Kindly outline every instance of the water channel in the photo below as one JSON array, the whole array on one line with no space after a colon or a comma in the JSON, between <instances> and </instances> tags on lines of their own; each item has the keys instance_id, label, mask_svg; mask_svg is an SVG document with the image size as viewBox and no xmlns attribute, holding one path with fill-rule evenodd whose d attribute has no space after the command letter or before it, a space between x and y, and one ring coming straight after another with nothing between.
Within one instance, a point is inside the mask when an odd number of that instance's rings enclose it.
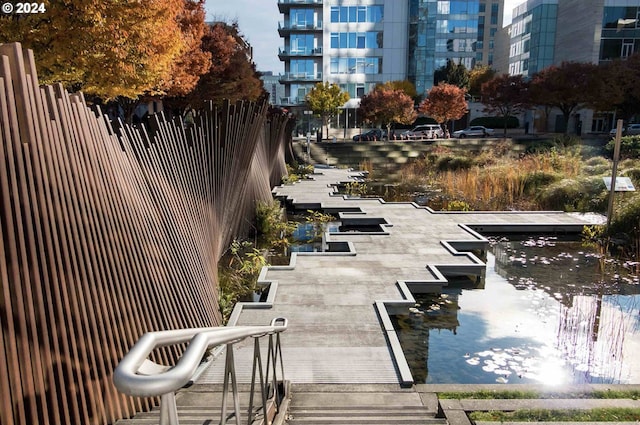
<instances>
[{"instance_id":1,"label":"water channel","mask_svg":"<svg viewBox=\"0 0 640 425\"><path fill-rule=\"evenodd\" d=\"M406 314L392 317L416 383L522 383L565 384L600 383L640 384L640 363L635 359L640 348L640 283L627 269L635 264L622 264L612 260L605 260L593 249L586 248L579 242L563 242L551 236L510 241L505 238L495 238L487 258L486 276L479 285L463 280L453 280L441 293L416 296L417 304Z\"/></svg>"}]
</instances>

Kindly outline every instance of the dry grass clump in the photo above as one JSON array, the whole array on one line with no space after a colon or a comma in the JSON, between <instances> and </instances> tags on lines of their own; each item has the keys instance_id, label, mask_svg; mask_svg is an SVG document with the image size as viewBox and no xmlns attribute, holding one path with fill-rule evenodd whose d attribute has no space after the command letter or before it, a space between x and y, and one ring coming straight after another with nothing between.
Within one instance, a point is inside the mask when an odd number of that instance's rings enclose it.
<instances>
[{"instance_id":1,"label":"dry grass clump","mask_svg":"<svg viewBox=\"0 0 640 425\"><path fill-rule=\"evenodd\" d=\"M528 195L534 194L542 187L557 180L562 176L571 178L579 175L581 166L579 157L575 155L561 155L554 151L544 153L530 154L517 159L503 157L498 160L494 160L492 165L474 166L466 170L447 171L439 175L439 182L446 194L451 197L464 200L479 210L522 209L539 209L535 199Z\"/></svg>"}]
</instances>

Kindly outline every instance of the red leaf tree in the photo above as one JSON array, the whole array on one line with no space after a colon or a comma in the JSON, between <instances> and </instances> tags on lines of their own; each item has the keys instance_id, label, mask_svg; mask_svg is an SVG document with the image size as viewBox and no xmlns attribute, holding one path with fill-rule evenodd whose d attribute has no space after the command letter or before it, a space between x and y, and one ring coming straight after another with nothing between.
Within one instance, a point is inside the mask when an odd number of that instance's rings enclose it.
<instances>
[{"instance_id":1,"label":"red leaf tree","mask_svg":"<svg viewBox=\"0 0 640 425\"><path fill-rule=\"evenodd\" d=\"M506 138L507 128L507 120L509 116L513 116L521 112L528 107L529 103L528 96L528 84L521 75L513 76L503 74L483 84L481 89L482 99L486 111L499 114L504 119L504 135Z\"/></svg>"},{"instance_id":2,"label":"red leaf tree","mask_svg":"<svg viewBox=\"0 0 640 425\"><path fill-rule=\"evenodd\" d=\"M598 66L590 63L564 62L559 66L551 66L536 74L531 81L533 100L537 104L558 108L563 114L565 124L568 124L571 114L582 107L598 103L594 98L594 94L598 92L597 88L602 82L599 77ZM568 130L568 125L565 129L565 134Z\"/></svg>"},{"instance_id":3,"label":"red leaf tree","mask_svg":"<svg viewBox=\"0 0 640 425\"><path fill-rule=\"evenodd\" d=\"M417 114L414 109L414 103L411 97L402 90L393 88L392 84L378 84L369 94L365 95L361 98L360 111L364 120L368 122L379 124L386 127L388 136L389 136L392 123L410 124L415 121Z\"/></svg>"},{"instance_id":4,"label":"red leaf tree","mask_svg":"<svg viewBox=\"0 0 640 425\"><path fill-rule=\"evenodd\" d=\"M427 94L427 98L418 106L418 111L433 118L437 123L441 125L445 124L445 137L449 138L449 133L446 124L450 121L462 118L468 110L467 103L465 98L466 90L451 84L441 82L436 86L432 87Z\"/></svg>"}]
</instances>

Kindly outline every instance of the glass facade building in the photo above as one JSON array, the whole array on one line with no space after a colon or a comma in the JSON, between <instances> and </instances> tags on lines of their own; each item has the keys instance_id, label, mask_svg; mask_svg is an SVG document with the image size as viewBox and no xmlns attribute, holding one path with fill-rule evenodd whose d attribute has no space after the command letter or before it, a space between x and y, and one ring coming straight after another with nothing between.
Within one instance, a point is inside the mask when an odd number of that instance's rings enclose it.
<instances>
[{"instance_id":1,"label":"glass facade building","mask_svg":"<svg viewBox=\"0 0 640 425\"><path fill-rule=\"evenodd\" d=\"M510 29L509 68L509 75L517 75L530 76L554 63L554 58L556 34L556 27L558 8L558 0L530 0L515 8Z\"/></svg>"},{"instance_id":2,"label":"glass facade building","mask_svg":"<svg viewBox=\"0 0 640 425\"><path fill-rule=\"evenodd\" d=\"M457 64L462 63L469 69L473 68L476 63L488 63L489 55L483 56L485 32L485 24L486 2L477 0L453 0L449 1L435 0L410 0L408 28L409 34L408 67L408 77L416 86L418 93L424 93L432 87L434 79L434 74L437 69L446 65L448 59ZM494 13L494 28L498 28L499 11L501 3L495 2ZM481 4L483 11L481 15Z\"/></svg>"},{"instance_id":3,"label":"glass facade building","mask_svg":"<svg viewBox=\"0 0 640 425\"><path fill-rule=\"evenodd\" d=\"M423 94L432 87L435 71L449 60L463 64L470 69L477 63L490 64L493 56L493 38L501 22L504 0L278 0L278 7L284 18L278 29L285 43L279 55L285 66L281 81L286 88L282 103L288 105L302 104L308 91L318 82L323 81L337 84L353 98L358 98L367 93L378 83L408 79L416 85L418 93Z\"/></svg>"}]
</instances>

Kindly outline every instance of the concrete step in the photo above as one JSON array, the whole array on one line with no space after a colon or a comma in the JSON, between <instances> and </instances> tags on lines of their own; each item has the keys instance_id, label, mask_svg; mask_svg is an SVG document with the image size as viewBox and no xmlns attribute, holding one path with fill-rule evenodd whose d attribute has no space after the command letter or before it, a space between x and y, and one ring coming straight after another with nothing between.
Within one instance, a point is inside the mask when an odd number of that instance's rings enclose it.
<instances>
[{"instance_id":1,"label":"concrete step","mask_svg":"<svg viewBox=\"0 0 640 425\"><path fill-rule=\"evenodd\" d=\"M362 385L344 384L346 385L294 385L288 412L286 416L286 424L291 425L380 424L405 424L439 425L447 423L445 419L436 418L437 406L437 399L427 396L422 396L413 389L402 388L397 385L366 384Z\"/></svg>"}]
</instances>

